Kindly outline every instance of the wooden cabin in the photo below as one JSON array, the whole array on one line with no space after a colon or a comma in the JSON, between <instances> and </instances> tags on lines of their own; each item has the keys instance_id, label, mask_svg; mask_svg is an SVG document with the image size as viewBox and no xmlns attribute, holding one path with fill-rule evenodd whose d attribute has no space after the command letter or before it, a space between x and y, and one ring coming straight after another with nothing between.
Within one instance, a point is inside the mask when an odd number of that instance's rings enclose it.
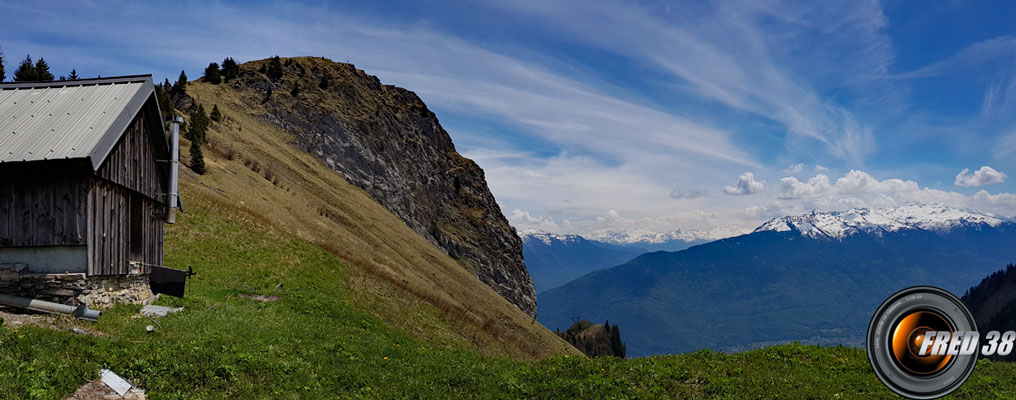
<instances>
[{"instance_id":1,"label":"wooden cabin","mask_svg":"<svg viewBox=\"0 0 1016 400\"><path fill-rule=\"evenodd\" d=\"M0 273L5 268L23 274L83 274L85 278L147 274L152 266L163 266L164 225L178 198L170 181L171 155L151 75L36 83L0 83Z\"/></svg>"}]
</instances>

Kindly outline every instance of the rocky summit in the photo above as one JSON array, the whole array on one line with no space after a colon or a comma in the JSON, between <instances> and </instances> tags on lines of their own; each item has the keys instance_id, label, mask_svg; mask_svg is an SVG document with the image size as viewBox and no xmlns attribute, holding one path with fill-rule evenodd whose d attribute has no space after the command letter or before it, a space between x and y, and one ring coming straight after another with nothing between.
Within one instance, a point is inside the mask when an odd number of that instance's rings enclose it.
<instances>
[{"instance_id":1,"label":"rocky summit","mask_svg":"<svg viewBox=\"0 0 1016 400\"><path fill-rule=\"evenodd\" d=\"M486 183L483 170L473 161L459 154L435 115L414 92L390 85L383 85L378 78L345 63L338 63L322 58L303 57L254 61L242 64L238 76L226 84L262 103L264 114L258 117L295 135L295 144L344 176L426 239L446 252L506 299L531 316L536 314L535 290L523 260L522 242L501 212Z\"/></svg>"}]
</instances>

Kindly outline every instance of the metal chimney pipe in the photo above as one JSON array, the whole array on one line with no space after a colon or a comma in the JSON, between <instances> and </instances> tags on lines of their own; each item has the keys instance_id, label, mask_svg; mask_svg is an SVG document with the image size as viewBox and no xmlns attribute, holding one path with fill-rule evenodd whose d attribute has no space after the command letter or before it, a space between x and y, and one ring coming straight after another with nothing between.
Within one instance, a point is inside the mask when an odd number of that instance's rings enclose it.
<instances>
[{"instance_id":1,"label":"metal chimney pipe","mask_svg":"<svg viewBox=\"0 0 1016 400\"><path fill-rule=\"evenodd\" d=\"M178 173L179 171L179 129L180 125L183 121L183 117L174 116L171 121L171 148L170 171L169 209L167 217L167 223L176 223L177 207L179 203Z\"/></svg>"}]
</instances>

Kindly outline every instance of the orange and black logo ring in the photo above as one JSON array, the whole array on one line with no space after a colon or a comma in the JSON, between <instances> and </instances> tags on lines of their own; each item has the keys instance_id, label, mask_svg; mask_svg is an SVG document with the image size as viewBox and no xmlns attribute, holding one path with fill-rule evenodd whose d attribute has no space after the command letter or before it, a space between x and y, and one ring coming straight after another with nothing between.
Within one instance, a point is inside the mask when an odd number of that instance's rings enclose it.
<instances>
[{"instance_id":1,"label":"orange and black logo ring","mask_svg":"<svg viewBox=\"0 0 1016 400\"><path fill-rule=\"evenodd\" d=\"M955 390L968 378L976 363L977 354L939 354L926 352L933 339L929 334L940 332L976 332L976 325L970 313L960 300L947 291L933 287L920 286L905 289L889 297L876 311L869 325L866 340L866 348L871 365L879 379L891 390L905 397L916 399L932 399L944 396Z\"/></svg>"}]
</instances>

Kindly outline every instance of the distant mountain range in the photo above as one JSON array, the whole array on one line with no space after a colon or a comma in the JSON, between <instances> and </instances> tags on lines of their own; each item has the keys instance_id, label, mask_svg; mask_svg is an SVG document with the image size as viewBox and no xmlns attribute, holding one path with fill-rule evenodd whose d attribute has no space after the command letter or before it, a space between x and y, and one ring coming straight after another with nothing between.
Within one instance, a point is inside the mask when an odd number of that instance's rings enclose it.
<instances>
[{"instance_id":1,"label":"distant mountain range","mask_svg":"<svg viewBox=\"0 0 1016 400\"><path fill-rule=\"evenodd\" d=\"M739 350L795 340L811 343L860 345L872 312L885 297L904 287L921 284L938 285L959 294L1002 265L1016 260L1016 223L985 214L958 210L938 205L911 205L882 209L855 209L839 212L812 212L805 215L772 219L750 234L724 239L676 252L648 253L617 267L594 272L541 294L539 320L551 329L570 326L572 316L590 320L609 320L625 329L629 356L693 351L704 348L719 350Z\"/></svg>"},{"instance_id":2,"label":"distant mountain range","mask_svg":"<svg viewBox=\"0 0 1016 400\"><path fill-rule=\"evenodd\" d=\"M804 236L817 239L832 239L841 240L850 236L861 233L880 237L886 234L906 230L924 230L939 233L947 233L956 228L982 226L997 227L1006 221L990 215L969 212L937 205L908 204L900 207L877 209L853 209L841 212L822 212L814 211L801 216L790 216L771 220L754 231L792 231L799 232Z\"/></svg>"},{"instance_id":3,"label":"distant mountain range","mask_svg":"<svg viewBox=\"0 0 1016 400\"><path fill-rule=\"evenodd\" d=\"M557 287L588 273L620 264L628 261L647 251L643 249L616 245L586 239L576 234L557 234L534 230L521 231L524 259L537 293Z\"/></svg>"},{"instance_id":4,"label":"distant mountain range","mask_svg":"<svg viewBox=\"0 0 1016 400\"><path fill-rule=\"evenodd\" d=\"M641 229L629 230L622 230L606 229L593 232L585 237L586 239L617 246L633 248L648 251L677 251L685 249L697 244L705 243L716 239L707 233L698 231L686 232L680 230L669 232L655 232Z\"/></svg>"}]
</instances>

